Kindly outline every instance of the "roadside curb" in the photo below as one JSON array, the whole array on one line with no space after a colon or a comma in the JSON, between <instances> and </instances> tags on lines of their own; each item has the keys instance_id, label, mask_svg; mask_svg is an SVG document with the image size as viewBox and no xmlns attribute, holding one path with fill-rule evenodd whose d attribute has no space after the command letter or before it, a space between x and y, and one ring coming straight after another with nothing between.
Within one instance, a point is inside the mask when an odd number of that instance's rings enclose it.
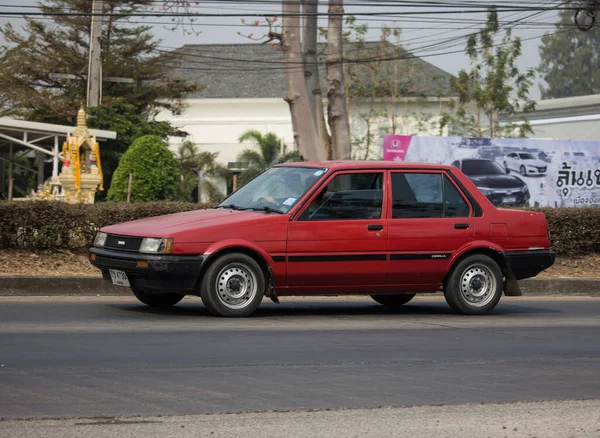
<instances>
[{"instance_id":1,"label":"roadside curb","mask_svg":"<svg viewBox=\"0 0 600 438\"><path fill-rule=\"evenodd\" d=\"M131 296L130 288L113 286L99 277L0 277L0 296ZM600 279L588 279L560 278L558 279L534 279L524 280L519 282L524 296L573 296L600 297Z\"/></svg>"}]
</instances>

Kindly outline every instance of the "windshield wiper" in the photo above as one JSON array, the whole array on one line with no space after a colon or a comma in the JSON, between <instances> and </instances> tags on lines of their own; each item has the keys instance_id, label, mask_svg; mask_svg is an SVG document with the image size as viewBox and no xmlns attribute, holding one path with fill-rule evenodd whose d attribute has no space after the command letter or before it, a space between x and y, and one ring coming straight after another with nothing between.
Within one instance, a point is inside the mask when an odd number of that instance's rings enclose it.
<instances>
[{"instance_id":1,"label":"windshield wiper","mask_svg":"<svg viewBox=\"0 0 600 438\"><path fill-rule=\"evenodd\" d=\"M250 210L255 211L263 211L267 213L273 213L280 214L284 214L284 212L278 209L274 209L270 207L266 206L262 207L258 207L250 208Z\"/></svg>"},{"instance_id":2,"label":"windshield wiper","mask_svg":"<svg viewBox=\"0 0 600 438\"><path fill-rule=\"evenodd\" d=\"M222 208L235 210L239 211L248 210L248 208L241 207L234 204L229 204L225 205L220 205L214 208Z\"/></svg>"}]
</instances>

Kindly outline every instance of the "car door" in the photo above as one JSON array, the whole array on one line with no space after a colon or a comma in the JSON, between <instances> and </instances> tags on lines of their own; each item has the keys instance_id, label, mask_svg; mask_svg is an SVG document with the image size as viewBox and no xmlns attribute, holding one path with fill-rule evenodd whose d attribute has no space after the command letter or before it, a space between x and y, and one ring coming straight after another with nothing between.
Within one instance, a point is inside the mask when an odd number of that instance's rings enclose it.
<instances>
[{"instance_id":1,"label":"car door","mask_svg":"<svg viewBox=\"0 0 600 438\"><path fill-rule=\"evenodd\" d=\"M315 293L340 290L347 293L367 291L374 285L385 285L387 270L387 230L384 216L387 200L384 187L385 171L344 171L336 173L323 183L289 224L287 242L287 285L290 293Z\"/></svg>"},{"instance_id":2,"label":"car door","mask_svg":"<svg viewBox=\"0 0 600 438\"><path fill-rule=\"evenodd\" d=\"M506 157L505 169L507 170L511 170L515 169L515 155L517 155L513 153L509 153Z\"/></svg>"},{"instance_id":3,"label":"car door","mask_svg":"<svg viewBox=\"0 0 600 438\"><path fill-rule=\"evenodd\" d=\"M391 204L388 212L389 266L387 284L400 286L398 290L417 291L436 291L449 268L452 256L461 248L473 239L473 224L472 209L466 198L448 175L442 171L390 171L390 194Z\"/></svg>"}]
</instances>

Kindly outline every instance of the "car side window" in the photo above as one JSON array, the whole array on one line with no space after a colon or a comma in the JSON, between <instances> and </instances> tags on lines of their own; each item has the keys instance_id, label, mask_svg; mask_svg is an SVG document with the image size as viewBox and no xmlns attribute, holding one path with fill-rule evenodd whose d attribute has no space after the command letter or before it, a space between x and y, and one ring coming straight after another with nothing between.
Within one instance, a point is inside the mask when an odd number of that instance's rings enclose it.
<instances>
[{"instance_id":1,"label":"car side window","mask_svg":"<svg viewBox=\"0 0 600 438\"><path fill-rule=\"evenodd\" d=\"M383 173L350 173L337 175L321 190L299 218L300 221L360 220L377 219L382 218L383 204Z\"/></svg>"},{"instance_id":2,"label":"car side window","mask_svg":"<svg viewBox=\"0 0 600 438\"><path fill-rule=\"evenodd\" d=\"M456 187L452 183L448 177L444 174L445 212L445 217L469 217L470 213L470 209L469 206Z\"/></svg>"},{"instance_id":3,"label":"car side window","mask_svg":"<svg viewBox=\"0 0 600 438\"><path fill-rule=\"evenodd\" d=\"M443 200L442 175L438 173L392 173L392 219L405 218L439 218L443 217Z\"/></svg>"},{"instance_id":4,"label":"car side window","mask_svg":"<svg viewBox=\"0 0 600 438\"><path fill-rule=\"evenodd\" d=\"M447 176L437 173L399 173L391 174L392 188L392 219L417 218L469 217L470 209L468 204Z\"/></svg>"}]
</instances>

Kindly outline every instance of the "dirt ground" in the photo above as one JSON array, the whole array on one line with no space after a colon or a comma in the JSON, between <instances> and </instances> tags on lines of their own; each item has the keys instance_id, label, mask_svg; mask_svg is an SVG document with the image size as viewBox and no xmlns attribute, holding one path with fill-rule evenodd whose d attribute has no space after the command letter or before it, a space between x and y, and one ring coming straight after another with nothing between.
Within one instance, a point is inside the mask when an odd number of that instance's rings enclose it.
<instances>
[{"instance_id":1,"label":"dirt ground","mask_svg":"<svg viewBox=\"0 0 600 438\"><path fill-rule=\"evenodd\" d=\"M86 253L57 252L47 253L34 253L27 251L0 250L0 276L100 276L99 271L90 264ZM580 257L558 257L553 267L540 274L537 278L600 278L600 254L594 254Z\"/></svg>"}]
</instances>

